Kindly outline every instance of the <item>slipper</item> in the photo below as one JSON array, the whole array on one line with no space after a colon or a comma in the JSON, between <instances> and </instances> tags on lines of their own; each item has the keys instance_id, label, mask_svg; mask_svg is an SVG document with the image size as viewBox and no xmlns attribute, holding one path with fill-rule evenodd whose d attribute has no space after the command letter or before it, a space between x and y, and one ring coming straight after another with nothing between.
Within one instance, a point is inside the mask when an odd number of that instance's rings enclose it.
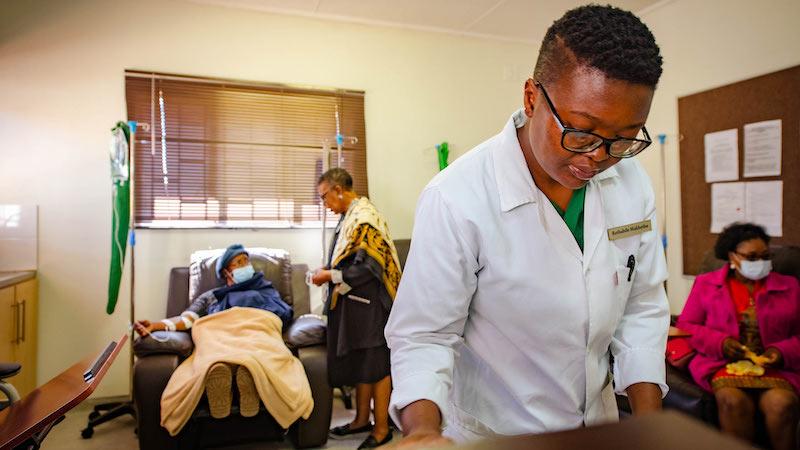
<instances>
[{"instance_id":1,"label":"slipper","mask_svg":"<svg viewBox=\"0 0 800 450\"><path fill-rule=\"evenodd\" d=\"M209 370L206 376L205 385L205 390L209 405L209 412L212 417L218 419L226 417L230 415L232 400L232 393L231 389L232 383L232 374L231 369L226 363L215 363Z\"/></svg>"},{"instance_id":2,"label":"slipper","mask_svg":"<svg viewBox=\"0 0 800 450\"><path fill-rule=\"evenodd\" d=\"M260 398L252 375L246 367L238 366L236 373L236 381L240 397L239 402L239 407L241 416L246 417L252 417L258 414L260 406Z\"/></svg>"},{"instance_id":3,"label":"slipper","mask_svg":"<svg viewBox=\"0 0 800 450\"><path fill-rule=\"evenodd\" d=\"M371 433L367 438L358 448L358 450L365 449L374 448L379 447L388 443L393 438L393 434L390 429L390 431L383 440L379 442L376 439Z\"/></svg>"},{"instance_id":4,"label":"slipper","mask_svg":"<svg viewBox=\"0 0 800 450\"><path fill-rule=\"evenodd\" d=\"M368 422L368 424L358 428L351 428L349 423L344 425L335 427L330 430L330 434L337 436L342 436L364 432L373 430L373 424Z\"/></svg>"}]
</instances>

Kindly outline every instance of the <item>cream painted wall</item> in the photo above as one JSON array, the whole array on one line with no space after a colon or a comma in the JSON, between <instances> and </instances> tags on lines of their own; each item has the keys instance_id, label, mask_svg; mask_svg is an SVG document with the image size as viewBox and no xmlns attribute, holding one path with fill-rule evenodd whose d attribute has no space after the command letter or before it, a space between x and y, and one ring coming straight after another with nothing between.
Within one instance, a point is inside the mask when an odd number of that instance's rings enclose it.
<instances>
[{"instance_id":1,"label":"cream painted wall","mask_svg":"<svg viewBox=\"0 0 800 450\"><path fill-rule=\"evenodd\" d=\"M659 85L648 122L648 128L652 134L663 133L667 135L666 154L666 214L669 243L667 252L669 271L668 292L673 313L681 312L694 278L683 275L681 229L679 148L677 140L678 128L677 98L800 64L800 3L796 0L773 0L758 2L743 0L667 0L641 16L657 37L665 61L664 74ZM659 151L655 148L647 151L644 159L659 193L664 193ZM662 201L659 208L663 215L664 210Z\"/></svg>"},{"instance_id":2,"label":"cream painted wall","mask_svg":"<svg viewBox=\"0 0 800 450\"><path fill-rule=\"evenodd\" d=\"M109 318L104 311L110 240L110 191L107 149L111 124L125 117L124 69L137 69L206 76L358 89L366 91L367 144L371 197L388 218L395 238L409 237L417 194L438 169L434 145L447 139L455 157L498 131L521 98L521 85L534 61L536 46L395 29L319 21L184 2L146 0L134 2L99 1L49 1L3 2L0 6L0 202L38 203L40 210L39 248L40 318L39 382L43 382L124 332L128 322L128 297L125 283L116 313ZM192 249L224 246L230 242L286 248L296 261L314 265L321 259L319 230L214 230L168 231L142 230L138 232L136 294L138 317L162 318L169 267L186 264ZM128 393L127 355L123 353L96 394L102 396Z\"/></svg>"}]
</instances>

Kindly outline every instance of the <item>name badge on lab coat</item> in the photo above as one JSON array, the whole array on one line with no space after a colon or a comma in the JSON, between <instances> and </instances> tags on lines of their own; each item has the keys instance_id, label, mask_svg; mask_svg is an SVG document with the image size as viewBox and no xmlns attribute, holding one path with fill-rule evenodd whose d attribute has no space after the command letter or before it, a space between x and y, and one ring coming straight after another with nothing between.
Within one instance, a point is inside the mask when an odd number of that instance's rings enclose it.
<instances>
[{"instance_id":1,"label":"name badge on lab coat","mask_svg":"<svg viewBox=\"0 0 800 450\"><path fill-rule=\"evenodd\" d=\"M651 219L639 222L625 225L608 229L608 239L612 241L625 238L650 231L652 230Z\"/></svg>"}]
</instances>

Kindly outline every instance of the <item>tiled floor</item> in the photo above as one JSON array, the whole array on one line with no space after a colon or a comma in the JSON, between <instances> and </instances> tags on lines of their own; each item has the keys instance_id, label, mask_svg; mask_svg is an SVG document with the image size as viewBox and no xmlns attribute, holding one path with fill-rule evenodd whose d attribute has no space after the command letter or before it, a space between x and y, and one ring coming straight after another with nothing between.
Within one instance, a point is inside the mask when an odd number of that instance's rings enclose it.
<instances>
[{"instance_id":1,"label":"tiled floor","mask_svg":"<svg viewBox=\"0 0 800 450\"><path fill-rule=\"evenodd\" d=\"M71 450L75 449L98 450L133 450L138 449L138 441L134 432L135 423L132 417L128 416L118 418L96 428L93 437L89 439L83 439L80 435L80 431L85 428L87 417L95 403L87 401L77 407L67 414L65 420L55 427L44 441L42 450ZM340 398L336 397L334 401L332 426L342 425L351 421L355 414L354 410L346 410ZM367 437L367 433L349 436L345 439L329 439L325 448L354 449ZM291 443L287 440L280 442L266 442L230 447L226 449L235 450L268 449L268 450L291 449ZM395 432L395 439L401 436Z\"/></svg>"}]
</instances>

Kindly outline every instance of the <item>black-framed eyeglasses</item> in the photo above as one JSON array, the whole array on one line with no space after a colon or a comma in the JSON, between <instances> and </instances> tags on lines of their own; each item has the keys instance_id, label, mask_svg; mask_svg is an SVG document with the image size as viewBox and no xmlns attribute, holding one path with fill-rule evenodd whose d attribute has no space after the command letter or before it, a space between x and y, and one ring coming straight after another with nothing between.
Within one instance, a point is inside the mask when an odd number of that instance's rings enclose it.
<instances>
[{"instance_id":1,"label":"black-framed eyeglasses","mask_svg":"<svg viewBox=\"0 0 800 450\"><path fill-rule=\"evenodd\" d=\"M586 131L564 126L564 125L545 89L541 83L535 81L535 85L541 90L548 105L559 127L562 131L561 142L561 146L567 150L576 153L587 153L592 151L605 144L607 152L610 156L618 158L627 158L635 156L649 146L652 142L650 136L645 127L641 127L645 139L639 139L621 138L609 139L591 132Z\"/></svg>"},{"instance_id":2,"label":"black-framed eyeglasses","mask_svg":"<svg viewBox=\"0 0 800 450\"><path fill-rule=\"evenodd\" d=\"M319 195L320 200L325 201L326 196L330 193L333 188L329 188L323 193Z\"/></svg>"},{"instance_id":3,"label":"black-framed eyeglasses","mask_svg":"<svg viewBox=\"0 0 800 450\"><path fill-rule=\"evenodd\" d=\"M737 251L733 252L740 256L746 260L751 261L766 260L770 260L771 258L771 254L769 253L757 254L758 253L744 254Z\"/></svg>"}]
</instances>

